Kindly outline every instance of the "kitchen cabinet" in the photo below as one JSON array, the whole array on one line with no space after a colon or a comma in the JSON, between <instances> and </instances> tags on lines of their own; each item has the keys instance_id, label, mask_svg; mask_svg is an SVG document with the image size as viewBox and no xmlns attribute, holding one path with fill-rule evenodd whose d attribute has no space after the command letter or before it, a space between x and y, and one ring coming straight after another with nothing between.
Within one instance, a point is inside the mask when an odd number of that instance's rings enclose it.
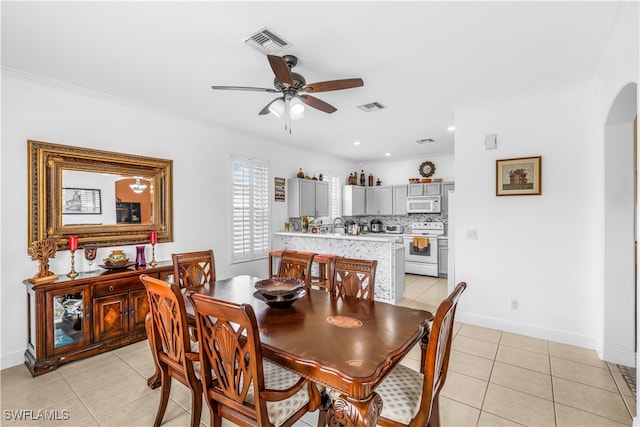
<instances>
[{"instance_id":1,"label":"kitchen cabinet","mask_svg":"<svg viewBox=\"0 0 640 427\"><path fill-rule=\"evenodd\" d=\"M297 178L292 178L287 181L288 197L288 217L299 217L306 216L317 217L328 216L329 212L329 182Z\"/></svg>"},{"instance_id":2,"label":"kitchen cabinet","mask_svg":"<svg viewBox=\"0 0 640 427\"><path fill-rule=\"evenodd\" d=\"M444 238L439 238L438 241L438 277L446 278L448 274L448 239Z\"/></svg>"},{"instance_id":3,"label":"kitchen cabinet","mask_svg":"<svg viewBox=\"0 0 640 427\"><path fill-rule=\"evenodd\" d=\"M379 187L366 187L365 194L365 214L370 215L393 215L393 190L392 186L381 186Z\"/></svg>"},{"instance_id":4,"label":"kitchen cabinet","mask_svg":"<svg viewBox=\"0 0 640 427\"><path fill-rule=\"evenodd\" d=\"M144 320L148 310L148 303L145 289L139 278L141 274L163 279L173 272L172 261L162 261L155 267L139 267L135 269L99 270L92 272L82 272L73 280L62 274L56 281L34 285L27 280L23 281L27 288L27 348L25 352L25 363L32 375L36 376L56 369L62 364L91 356L146 339Z\"/></svg>"},{"instance_id":5,"label":"kitchen cabinet","mask_svg":"<svg viewBox=\"0 0 640 427\"><path fill-rule=\"evenodd\" d=\"M442 201L441 205L442 213L443 216L448 216L449 212L448 194L450 190L451 191L455 190L455 183L453 182L443 182L442 185Z\"/></svg>"},{"instance_id":6,"label":"kitchen cabinet","mask_svg":"<svg viewBox=\"0 0 640 427\"><path fill-rule=\"evenodd\" d=\"M441 195L441 187L440 183L426 183L424 184L408 184L408 196L436 195Z\"/></svg>"},{"instance_id":7,"label":"kitchen cabinet","mask_svg":"<svg viewBox=\"0 0 640 427\"><path fill-rule=\"evenodd\" d=\"M365 187L359 186L347 185L343 186L342 209L342 216L354 216L365 215Z\"/></svg>"},{"instance_id":8,"label":"kitchen cabinet","mask_svg":"<svg viewBox=\"0 0 640 427\"><path fill-rule=\"evenodd\" d=\"M393 215L407 215L407 185L394 185L393 188Z\"/></svg>"}]
</instances>

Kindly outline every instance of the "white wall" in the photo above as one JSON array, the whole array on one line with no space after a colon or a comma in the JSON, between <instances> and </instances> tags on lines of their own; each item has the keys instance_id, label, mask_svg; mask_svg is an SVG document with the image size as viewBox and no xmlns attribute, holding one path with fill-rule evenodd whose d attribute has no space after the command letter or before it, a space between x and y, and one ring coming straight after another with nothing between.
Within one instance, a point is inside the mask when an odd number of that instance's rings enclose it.
<instances>
[{"instance_id":1,"label":"white wall","mask_svg":"<svg viewBox=\"0 0 640 427\"><path fill-rule=\"evenodd\" d=\"M22 282L37 271L37 264L27 254L27 139L156 157L174 159L174 243L158 244L155 259L168 260L173 252L211 248L215 251L217 276L224 277L239 274L264 274L268 269L266 261L229 265L229 235L228 231L230 176L229 158L232 153L270 161L273 177L294 177L299 167L344 175L354 167L350 163L326 156L283 147L273 143L226 132L184 119L171 114L80 90L37 80L2 70L2 111L1 180L2 186L1 301L2 369L22 363L26 342L25 286ZM69 251L60 251L51 263L52 271L62 275L70 270ZM286 216L286 203L272 203L273 229L284 223ZM112 248L99 248L98 259L105 257ZM131 246L123 249L132 257L135 249ZM84 267L83 261L76 264L78 270Z\"/></svg>"},{"instance_id":2,"label":"white wall","mask_svg":"<svg viewBox=\"0 0 640 427\"><path fill-rule=\"evenodd\" d=\"M602 286L603 233L601 227L603 214L602 170L603 164L601 155L602 129L597 126L596 96L588 83L584 82L507 100L501 103L457 112L455 116L456 131L455 164L456 198L455 215L456 281L468 281L469 287L457 312L461 321L595 349L598 334L599 290ZM542 155L542 196L495 197L496 159ZM497 133L498 149L484 151L484 135ZM478 240L465 240L467 229L478 229ZM519 309L511 310L511 299L518 300Z\"/></svg>"},{"instance_id":3,"label":"white wall","mask_svg":"<svg viewBox=\"0 0 640 427\"><path fill-rule=\"evenodd\" d=\"M454 181L454 154L439 154L435 155L426 155L414 158L396 160L392 158L379 162L364 162L358 170L364 168L366 174L373 173L376 181L379 177L382 181L382 185L400 185L409 183L409 178L422 178L419 172L419 166L425 161L430 161L435 164L436 170L432 178L441 178L445 181Z\"/></svg>"}]
</instances>

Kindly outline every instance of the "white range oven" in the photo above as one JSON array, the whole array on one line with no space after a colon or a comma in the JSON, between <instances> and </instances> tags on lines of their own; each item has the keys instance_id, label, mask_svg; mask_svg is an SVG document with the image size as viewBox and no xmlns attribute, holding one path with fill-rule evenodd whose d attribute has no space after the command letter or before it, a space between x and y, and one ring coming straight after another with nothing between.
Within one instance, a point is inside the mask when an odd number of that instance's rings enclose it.
<instances>
[{"instance_id":1,"label":"white range oven","mask_svg":"<svg viewBox=\"0 0 640 427\"><path fill-rule=\"evenodd\" d=\"M405 273L431 276L438 277L438 236L444 235L444 225L442 222L432 221L430 222L420 222L412 223L410 233L403 236L403 240L405 252Z\"/></svg>"}]
</instances>

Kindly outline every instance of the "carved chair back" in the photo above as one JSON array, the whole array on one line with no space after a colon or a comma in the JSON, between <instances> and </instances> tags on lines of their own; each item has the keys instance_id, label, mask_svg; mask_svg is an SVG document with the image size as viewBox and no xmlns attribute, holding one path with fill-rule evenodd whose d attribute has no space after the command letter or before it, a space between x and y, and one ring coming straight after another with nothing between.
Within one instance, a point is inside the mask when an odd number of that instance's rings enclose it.
<instances>
[{"instance_id":1,"label":"carved chair back","mask_svg":"<svg viewBox=\"0 0 640 427\"><path fill-rule=\"evenodd\" d=\"M187 288L198 287L208 283L212 284L216 281L215 264L214 255L212 250L205 250L201 251L173 254L172 255L174 270L174 280L183 288Z\"/></svg>"},{"instance_id":2,"label":"carved chair back","mask_svg":"<svg viewBox=\"0 0 640 427\"><path fill-rule=\"evenodd\" d=\"M406 394L412 397L420 399L419 404L406 400L399 403L412 412L418 407L418 411L413 416L406 414L400 416L404 419L408 417L408 422L401 422L395 419L385 418L385 409L377 424L384 426L428 426L440 427L439 394L445 383L448 369L455 316L458 300L468 284L460 282L453 291L439 306L430 328L426 350L422 355L421 370L421 375L401 366L396 367L394 371L384 380L395 382L396 387L410 389ZM384 390L385 382L378 389L381 395L385 394ZM403 371L404 374L396 375L397 370ZM392 414L394 411L393 402L390 407ZM423 377L422 381L416 381L417 377ZM393 401L394 397L392 393L390 396ZM412 374L407 374L408 370ZM419 385L414 388L415 384Z\"/></svg>"},{"instance_id":3,"label":"carved chair back","mask_svg":"<svg viewBox=\"0 0 640 427\"><path fill-rule=\"evenodd\" d=\"M335 257L333 265L333 271L331 283L331 295L336 297L347 296L373 301L375 288L375 275L377 264L377 260L364 260L341 257Z\"/></svg>"},{"instance_id":4,"label":"carved chair back","mask_svg":"<svg viewBox=\"0 0 640 427\"><path fill-rule=\"evenodd\" d=\"M293 386L285 390L275 390L266 388L265 369L270 368L268 372L272 372L274 364L263 360L256 317L252 306L248 304L239 305L195 293L189 295L193 303L200 346L201 376L206 398L211 410L212 425L220 425L220 418L226 418L238 424L265 426L273 425L269 417L267 401L278 402L287 399L297 393L306 385L309 391L316 390L306 406L303 406L281 424L290 425L310 409L314 410L319 404L320 395L314 385L303 378L294 375ZM289 371L277 368L291 375ZM280 381L283 375L276 375Z\"/></svg>"},{"instance_id":5,"label":"carved chair back","mask_svg":"<svg viewBox=\"0 0 640 427\"><path fill-rule=\"evenodd\" d=\"M192 390L192 425L198 426L200 420L202 399L202 388L201 383L196 373L199 369L193 365L200 359L198 353L192 351L188 329L187 317L183 297L178 286L146 275L139 276L146 289L149 303L149 310L145 324L153 356L160 373L162 389L161 400L155 424L159 425L162 420L169 398L171 383L171 378L175 378Z\"/></svg>"},{"instance_id":6,"label":"carved chair back","mask_svg":"<svg viewBox=\"0 0 640 427\"><path fill-rule=\"evenodd\" d=\"M310 289L311 285L311 272L312 264L315 253L291 251L286 250L282 252L280 264L277 277L289 277L303 280L307 289Z\"/></svg>"}]
</instances>

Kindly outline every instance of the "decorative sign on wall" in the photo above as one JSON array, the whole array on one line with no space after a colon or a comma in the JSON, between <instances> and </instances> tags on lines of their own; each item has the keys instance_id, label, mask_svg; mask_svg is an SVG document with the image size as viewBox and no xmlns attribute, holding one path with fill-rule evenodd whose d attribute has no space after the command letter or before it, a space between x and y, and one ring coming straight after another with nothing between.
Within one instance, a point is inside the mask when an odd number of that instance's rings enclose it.
<instances>
[{"instance_id":1,"label":"decorative sign on wall","mask_svg":"<svg viewBox=\"0 0 640 427\"><path fill-rule=\"evenodd\" d=\"M285 186L286 182L285 178L274 177L274 194L275 202L285 202Z\"/></svg>"},{"instance_id":2,"label":"decorative sign on wall","mask_svg":"<svg viewBox=\"0 0 640 427\"><path fill-rule=\"evenodd\" d=\"M524 195L541 195L541 156L533 157L506 159L496 161L496 195L501 196Z\"/></svg>"}]
</instances>

